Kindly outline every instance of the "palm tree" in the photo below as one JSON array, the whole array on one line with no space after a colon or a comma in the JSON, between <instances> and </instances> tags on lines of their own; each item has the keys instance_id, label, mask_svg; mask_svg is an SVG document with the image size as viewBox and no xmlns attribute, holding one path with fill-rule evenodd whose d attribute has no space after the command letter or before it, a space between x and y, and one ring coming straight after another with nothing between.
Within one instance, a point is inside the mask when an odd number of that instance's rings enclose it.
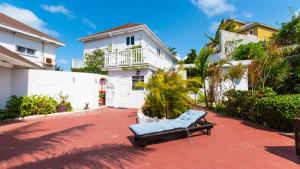
<instances>
[{"instance_id":1,"label":"palm tree","mask_svg":"<svg viewBox=\"0 0 300 169\"><path fill-rule=\"evenodd\" d=\"M199 72L201 78L203 82L204 93L206 106L208 106L207 96L206 89L205 80L208 74L208 70L209 64L208 57L213 53L213 49L208 47L203 47L200 52L196 58L195 60L196 68Z\"/></svg>"},{"instance_id":2,"label":"palm tree","mask_svg":"<svg viewBox=\"0 0 300 169\"><path fill-rule=\"evenodd\" d=\"M220 34L220 30L231 31L229 32L234 32L236 25L234 24L235 23L224 19L222 19L217 30L215 34L215 37L213 37L209 36L206 32L205 35L210 41L210 44L209 42L208 47L212 47L212 48L218 45L219 44Z\"/></svg>"},{"instance_id":3,"label":"palm tree","mask_svg":"<svg viewBox=\"0 0 300 169\"><path fill-rule=\"evenodd\" d=\"M183 70L183 66L176 71L170 70L166 71L162 70L159 70L154 74L149 79L147 83L141 82L137 83L135 87L144 87L147 92L145 103L143 107L143 111L146 115L151 117L166 118L174 118L178 116L184 112L188 109L192 107L193 102L190 96L190 92L195 92L196 88L201 82L198 78L185 79L183 78L181 73L179 73Z\"/></svg>"}]
</instances>

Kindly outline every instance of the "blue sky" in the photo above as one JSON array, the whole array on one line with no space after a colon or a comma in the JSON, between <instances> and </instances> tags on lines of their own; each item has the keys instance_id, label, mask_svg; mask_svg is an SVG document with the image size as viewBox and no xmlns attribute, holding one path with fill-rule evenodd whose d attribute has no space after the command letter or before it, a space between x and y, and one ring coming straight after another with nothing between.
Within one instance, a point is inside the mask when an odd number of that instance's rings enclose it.
<instances>
[{"instance_id":1,"label":"blue sky","mask_svg":"<svg viewBox=\"0 0 300 169\"><path fill-rule=\"evenodd\" d=\"M280 27L281 23L288 21L292 14L300 8L300 0L207 0L109 0L63 0L59 1L43 0L5 0L0 2L0 11L32 26L65 42L66 46L62 47L57 50L57 63L65 70L70 70L71 62L71 58L82 58L83 48L83 44L77 40L84 36L116 26L130 22L137 23L145 23L155 32L166 45L176 48L181 57L185 56L191 48L199 49L208 41L204 34L205 33L213 35L219 21L223 18L232 18L239 19L243 21L253 21L262 22L276 27Z\"/></svg>"}]
</instances>

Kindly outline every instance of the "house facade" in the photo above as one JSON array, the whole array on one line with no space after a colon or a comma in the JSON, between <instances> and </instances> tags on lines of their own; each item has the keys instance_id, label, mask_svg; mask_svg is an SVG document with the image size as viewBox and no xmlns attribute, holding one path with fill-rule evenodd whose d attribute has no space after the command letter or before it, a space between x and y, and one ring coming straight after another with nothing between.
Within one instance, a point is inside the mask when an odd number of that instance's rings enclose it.
<instances>
[{"instance_id":1,"label":"house facade","mask_svg":"<svg viewBox=\"0 0 300 169\"><path fill-rule=\"evenodd\" d=\"M253 35L257 37L260 41L268 40L272 37L274 33L278 32L278 29L269 25L259 22L243 22L238 20L228 19L227 22L231 22L234 23L235 27L235 32L240 34L247 35Z\"/></svg>"},{"instance_id":2,"label":"house facade","mask_svg":"<svg viewBox=\"0 0 300 169\"><path fill-rule=\"evenodd\" d=\"M105 53L105 63L104 67L108 72L108 79L106 91L106 105L114 107L135 108L139 108L144 104L145 90L142 88L136 88L135 84L140 81L147 82L149 78L157 69L168 69L170 68L179 61L179 57L172 54L169 50L155 34L150 29L146 24L136 24L130 23L125 25L120 26L79 39L84 45L84 55L93 51L96 49L102 49ZM81 64L71 63L74 65L83 65Z\"/></svg>"},{"instance_id":3,"label":"house facade","mask_svg":"<svg viewBox=\"0 0 300 169\"><path fill-rule=\"evenodd\" d=\"M0 13L0 77L1 81L0 86L0 109L4 108L8 99L12 95L19 94L19 91L27 87L26 82L29 79L23 79L23 76L18 73L18 69L53 69L55 64L56 54L56 49L59 47L64 46L64 43L37 30L14 19L4 14Z\"/></svg>"}]
</instances>

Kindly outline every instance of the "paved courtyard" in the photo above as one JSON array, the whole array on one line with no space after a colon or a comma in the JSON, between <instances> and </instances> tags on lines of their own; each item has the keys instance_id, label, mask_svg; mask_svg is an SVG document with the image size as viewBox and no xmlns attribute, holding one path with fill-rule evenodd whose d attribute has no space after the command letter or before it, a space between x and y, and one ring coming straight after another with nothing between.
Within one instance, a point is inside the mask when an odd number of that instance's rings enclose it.
<instances>
[{"instance_id":1,"label":"paved courtyard","mask_svg":"<svg viewBox=\"0 0 300 169\"><path fill-rule=\"evenodd\" d=\"M27 169L46 169L51 168L55 169L68 168L76 169L89 168L100 168L107 169L112 168L129 169L193 169L197 168L210 169L300 169L300 159L295 157L294 143L293 138L255 124L248 122L242 122L236 119L221 116L210 112L207 117L209 121L215 123L211 136L203 135L195 133L193 137L150 145L145 148L134 147L131 142L132 138L132 134L128 128L129 125L135 123L136 109L120 109L104 108L95 111L48 117L8 123L0 123L0 168Z\"/></svg>"}]
</instances>

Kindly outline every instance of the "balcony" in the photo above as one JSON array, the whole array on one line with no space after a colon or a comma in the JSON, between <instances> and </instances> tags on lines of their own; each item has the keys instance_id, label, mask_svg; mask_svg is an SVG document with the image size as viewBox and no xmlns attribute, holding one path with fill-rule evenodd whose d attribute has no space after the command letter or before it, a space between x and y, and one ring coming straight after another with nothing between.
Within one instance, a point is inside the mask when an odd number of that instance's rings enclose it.
<instances>
[{"instance_id":1,"label":"balcony","mask_svg":"<svg viewBox=\"0 0 300 169\"><path fill-rule=\"evenodd\" d=\"M111 52L105 52L105 68L109 69L112 68L126 67L143 66L151 66L155 68L162 66L162 62L156 54L156 53L150 50L150 49L143 48L140 48L136 49L129 49Z\"/></svg>"}]
</instances>

